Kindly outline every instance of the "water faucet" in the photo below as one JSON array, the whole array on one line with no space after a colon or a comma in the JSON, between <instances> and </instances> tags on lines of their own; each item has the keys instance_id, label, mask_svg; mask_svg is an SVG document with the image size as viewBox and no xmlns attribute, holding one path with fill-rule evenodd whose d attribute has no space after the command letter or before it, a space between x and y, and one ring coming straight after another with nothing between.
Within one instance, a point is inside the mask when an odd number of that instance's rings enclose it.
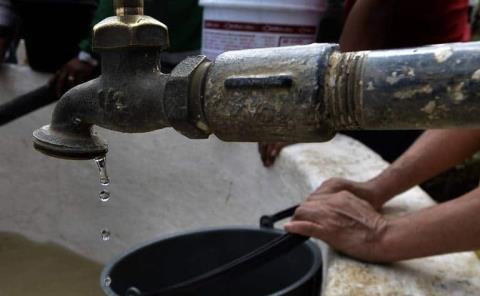
<instances>
[{"instance_id":1,"label":"water faucet","mask_svg":"<svg viewBox=\"0 0 480 296\"><path fill-rule=\"evenodd\" d=\"M375 129L415 129L461 127L480 127L480 43L448 44L408 49L341 53L336 44L322 44L225 52L212 62L203 56L190 57L183 61L168 76L160 71L160 52L168 47L168 31L165 25L143 14L143 0L115 0L117 15L101 22L94 29L94 48L102 56L102 75L96 79L76 87L66 93L56 107L50 124L34 132L34 147L40 151L55 157L78 159L90 159L107 154L107 144L92 131L94 125L126 133L140 133L170 127L193 139L208 138L212 133L224 141L283 141L314 142L330 140L338 130Z\"/></svg>"},{"instance_id":2,"label":"water faucet","mask_svg":"<svg viewBox=\"0 0 480 296\"><path fill-rule=\"evenodd\" d=\"M88 159L103 155L107 152L107 144L94 134L93 125L97 125L110 129L123 132L147 132L167 126L161 101L168 76L162 73L160 67L160 52L168 47L169 43L167 27L153 18L143 15L143 1L116 0L116 16L104 20L94 28L93 48L102 56L102 75L98 78L76 87L65 94L57 105L53 114L51 124L34 132L34 147L43 152L58 157L81 159Z\"/></svg>"}]
</instances>

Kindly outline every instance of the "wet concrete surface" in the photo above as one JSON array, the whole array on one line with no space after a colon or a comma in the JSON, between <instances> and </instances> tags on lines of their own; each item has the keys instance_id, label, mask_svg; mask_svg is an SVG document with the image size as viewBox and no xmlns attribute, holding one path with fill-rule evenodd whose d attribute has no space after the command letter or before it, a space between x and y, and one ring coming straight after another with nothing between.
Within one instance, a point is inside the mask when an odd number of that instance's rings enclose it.
<instances>
[{"instance_id":1,"label":"wet concrete surface","mask_svg":"<svg viewBox=\"0 0 480 296\"><path fill-rule=\"evenodd\" d=\"M0 296L58 296L62 295L75 296L96 296L104 295L101 291L99 284L101 265L76 254L55 244L34 242L16 234L8 233L0 233Z\"/></svg>"}]
</instances>

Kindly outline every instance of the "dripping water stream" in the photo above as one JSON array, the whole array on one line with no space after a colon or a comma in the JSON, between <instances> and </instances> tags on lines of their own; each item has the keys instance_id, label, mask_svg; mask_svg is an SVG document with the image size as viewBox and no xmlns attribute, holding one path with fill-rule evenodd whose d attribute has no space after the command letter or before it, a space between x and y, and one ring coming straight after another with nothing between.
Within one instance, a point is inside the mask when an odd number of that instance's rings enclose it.
<instances>
[{"instance_id":1,"label":"dripping water stream","mask_svg":"<svg viewBox=\"0 0 480 296\"><path fill-rule=\"evenodd\" d=\"M106 156L101 156L103 157L96 158L95 161L99 171L100 177L100 184L104 186L108 186L110 185L110 181L107 170L106 161Z\"/></svg>"},{"instance_id":2,"label":"dripping water stream","mask_svg":"<svg viewBox=\"0 0 480 296\"><path fill-rule=\"evenodd\" d=\"M110 184L110 179L108 175L107 168L106 155L95 159L95 160L99 173L101 186L103 187L99 194L99 199L103 204L109 201L111 196L109 188ZM102 241L110 241L111 231L107 228L102 228L100 235Z\"/></svg>"}]
</instances>

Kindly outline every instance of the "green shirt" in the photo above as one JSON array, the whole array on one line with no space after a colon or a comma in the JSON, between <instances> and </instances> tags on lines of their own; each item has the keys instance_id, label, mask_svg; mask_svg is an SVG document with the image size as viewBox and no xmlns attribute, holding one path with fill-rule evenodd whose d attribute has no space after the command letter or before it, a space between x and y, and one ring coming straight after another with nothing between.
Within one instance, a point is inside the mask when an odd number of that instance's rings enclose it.
<instances>
[{"instance_id":1,"label":"green shirt","mask_svg":"<svg viewBox=\"0 0 480 296\"><path fill-rule=\"evenodd\" d=\"M198 0L145 0L145 14L154 17L168 26L170 38L170 47L167 52L184 52L188 51L199 50L201 46L201 35L203 10L198 4ZM113 0L100 0L98 8L93 22L92 27L104 19L114 15ZM91 35L80 43L80 49L88 52L92 52L92 37Z\"/></svg>"}]
</instances>

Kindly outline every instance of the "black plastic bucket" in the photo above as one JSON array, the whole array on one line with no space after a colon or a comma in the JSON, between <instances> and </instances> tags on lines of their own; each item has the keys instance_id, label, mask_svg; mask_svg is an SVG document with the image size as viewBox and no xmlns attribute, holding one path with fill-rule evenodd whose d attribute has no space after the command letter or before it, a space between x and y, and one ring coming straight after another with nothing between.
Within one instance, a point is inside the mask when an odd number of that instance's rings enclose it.
<instances>
[{"instance_id":1,"label":"black plastic bucket","mask_svg":"<svg viewBox=\"0 0 480 296\"><path fill-rule=\"evenodd\" d=\"M125 296L128 289L134 287L146 294L159 289L188 279L199 275L231 261L280 236L284 232L270 229L240 228L224 228L200 231L179 235L153 242L135 249L109 264L102 273L102 286L105 293L110 296L117 295ZM320 296L321 276L322 267L321 253L317 245L311 242L307 241L287 254L283 255L259 268L245 274L204 287L193 293L182 295L235 296L295 295L302 296Z\"/></svg>"}]
</instances>

